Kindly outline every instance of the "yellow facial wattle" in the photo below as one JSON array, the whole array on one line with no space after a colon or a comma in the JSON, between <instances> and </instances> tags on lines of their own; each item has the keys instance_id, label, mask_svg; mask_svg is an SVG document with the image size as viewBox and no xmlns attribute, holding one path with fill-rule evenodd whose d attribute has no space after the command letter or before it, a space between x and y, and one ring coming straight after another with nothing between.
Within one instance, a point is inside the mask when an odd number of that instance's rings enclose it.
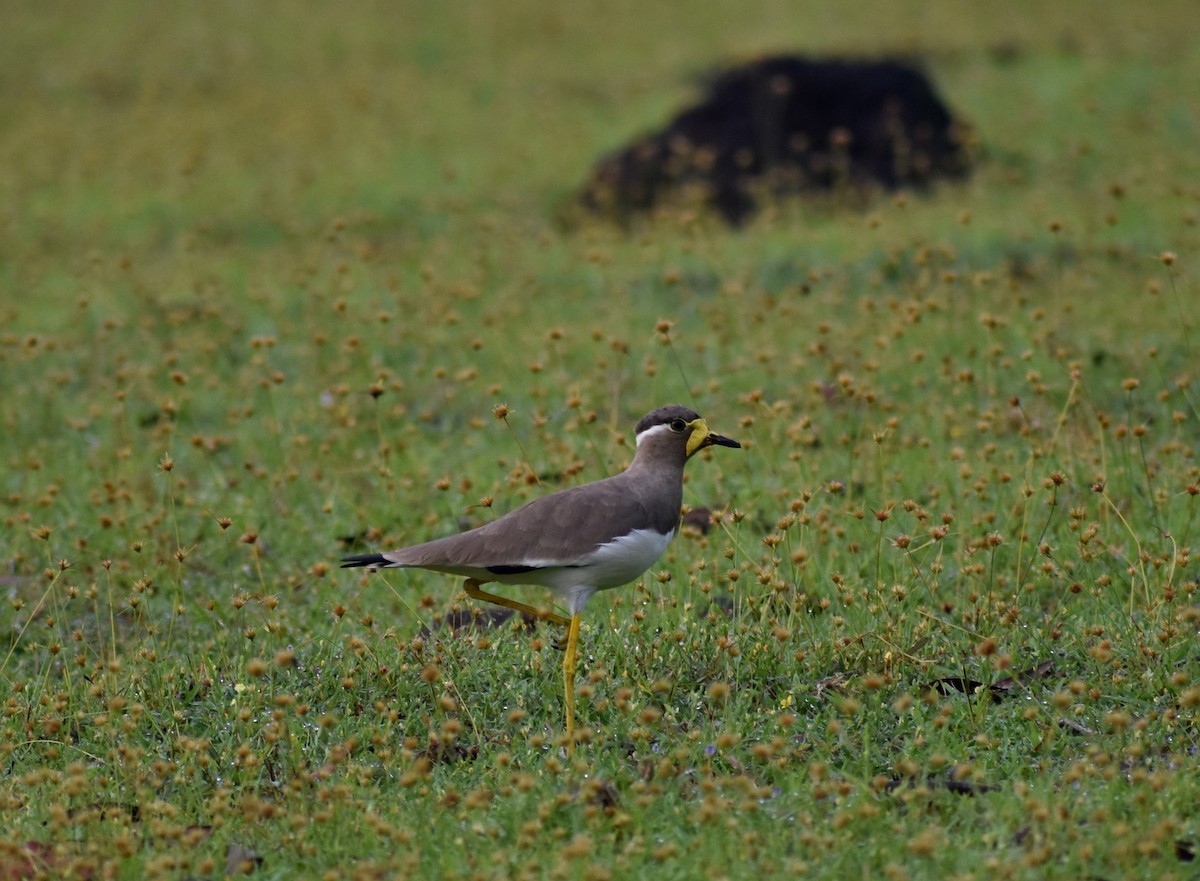
<instances>
[{"instance_id":1,"label":"yellow facial wattle","mask_svg":"<svg viewBox=\"0 0 1200 881\"><path fill-rule=\"evenodd\" d=\"M704 446L711 432L703 418L698 418L689 423L691 430L691 434L688 440L686 448L686 454L689 458L696 452Z\"/></svg>"}]
</instances>

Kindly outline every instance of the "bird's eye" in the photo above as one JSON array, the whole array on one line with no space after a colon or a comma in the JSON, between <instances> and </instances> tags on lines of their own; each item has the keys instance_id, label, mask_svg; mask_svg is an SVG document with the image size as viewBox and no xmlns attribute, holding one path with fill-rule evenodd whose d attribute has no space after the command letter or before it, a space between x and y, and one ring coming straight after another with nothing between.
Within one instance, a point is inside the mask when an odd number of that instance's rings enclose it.
<instances>
[{"instance_id":1,"label":"bird's eye","mask_svg":"<svg viewBox=\"0 0 1200 881\"><path fill-rule=\"evenodd\" d=\"M687 427L687 423L681 418L676 417L669 422L669 427L673 432L682 433Z\"/></svg>"}]
</instances>

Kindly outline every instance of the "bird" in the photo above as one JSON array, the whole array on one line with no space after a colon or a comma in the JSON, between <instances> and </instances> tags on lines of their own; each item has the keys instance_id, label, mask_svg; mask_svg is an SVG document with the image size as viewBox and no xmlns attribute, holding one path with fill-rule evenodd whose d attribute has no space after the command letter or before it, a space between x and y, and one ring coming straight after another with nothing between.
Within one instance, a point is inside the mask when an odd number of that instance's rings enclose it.
<instances>
[{"instance_id":1,"label":"bird","mask_svg":"<svg viewBox=\"0 0 1200 881\"><path fill-rule=\"evenodd\" d=\"M489 523L461 533L382 553L363 554L342 558L341 568L418 568L464 577L467 596L551 621L566 628L567 636L562 670L565 693L565 746L570 753L575 741L575 675L582 613L591 597L599 591L616 588L636 580L659 559L678 530L681 515L684 466L698 451L713 446L740 448L741 443L711 431L706 422L694 409L670 404L647 413L635 426L636 454L626 469L614 476L562 490L535 499ZM492 582L507 585L533 585L548 588L565 607L570 616L543 612L528 604L483 590L482 585Z\"/></svg>"}]
</instances>

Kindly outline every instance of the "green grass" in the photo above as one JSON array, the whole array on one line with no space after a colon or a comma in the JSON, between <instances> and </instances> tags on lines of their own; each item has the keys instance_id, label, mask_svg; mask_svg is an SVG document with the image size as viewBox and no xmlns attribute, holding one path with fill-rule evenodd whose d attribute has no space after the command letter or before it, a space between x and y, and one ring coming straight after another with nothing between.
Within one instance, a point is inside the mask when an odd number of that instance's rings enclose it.
<instances>
[{"instance_id":1,"label":"green grass","mask_svg":"<svg viewBox=\"0 0 1200 881\"><path fill-rule=\"evenodd\" d=\"M1198 602L1196 253L1200 198L1194 86L1200 76L1191 5L966 7L952 3L823 4L589 5L586 13L513 0L469 10L431 5L208 4L204 11L114 3L10 7L0 41L0 492L4 643L0 644L0 877L218 878L250 852L258 877L604 877L1191 878L1200 832ZM554 220L595 157L663 120L715 61L781 48L846 53L914 52L979 133L986 159L970 182L855 210L825 203L775 206L742 233L683 217L625 235L600 225L565 231ZM562 749L561 659L552 631L438 627L451 611L471 608L454 580L430 573L343 573L338 556L446 534L554 488L610 475L628 460L635 419L664 402L685 402L746 446L691 463L685 501L719 512L709 533L685 532L642 583L596 597L586 615L578 692L585 740L569 759Z\"/></svg>"}]
</instances>

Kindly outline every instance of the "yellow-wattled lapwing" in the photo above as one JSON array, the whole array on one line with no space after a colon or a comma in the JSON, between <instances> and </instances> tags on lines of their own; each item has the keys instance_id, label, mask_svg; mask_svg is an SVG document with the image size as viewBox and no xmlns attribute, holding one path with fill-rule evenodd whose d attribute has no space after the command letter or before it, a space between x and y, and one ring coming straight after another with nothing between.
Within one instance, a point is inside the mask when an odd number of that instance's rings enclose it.
<instances>
[{"instance_id":1,"label":"yellow-wattled lapwing","mask_svg":"<svg viewBox=\"0 0 1200 881\"><path fill-rule=\"evenodd\" d=\"M566 713L566 745L572 747L574 734L574 681L581 614L594 592L622 586L638 578L660 558L680 523L684 465L698 451L712 445L739 448L738 442L712 432L699 414L683 406L670 405L647 414L636 426L636 453L629 467L618 475L540 497L490 523L467 532L392 551L346 557L342 567L421 568L466 577L465 590L470 597L538 616L533 606L481 590L486 582L548 587L568 609L570 618L550 613L548 619L569 628L563 667Z\"/></svg>"}]
</instances>

